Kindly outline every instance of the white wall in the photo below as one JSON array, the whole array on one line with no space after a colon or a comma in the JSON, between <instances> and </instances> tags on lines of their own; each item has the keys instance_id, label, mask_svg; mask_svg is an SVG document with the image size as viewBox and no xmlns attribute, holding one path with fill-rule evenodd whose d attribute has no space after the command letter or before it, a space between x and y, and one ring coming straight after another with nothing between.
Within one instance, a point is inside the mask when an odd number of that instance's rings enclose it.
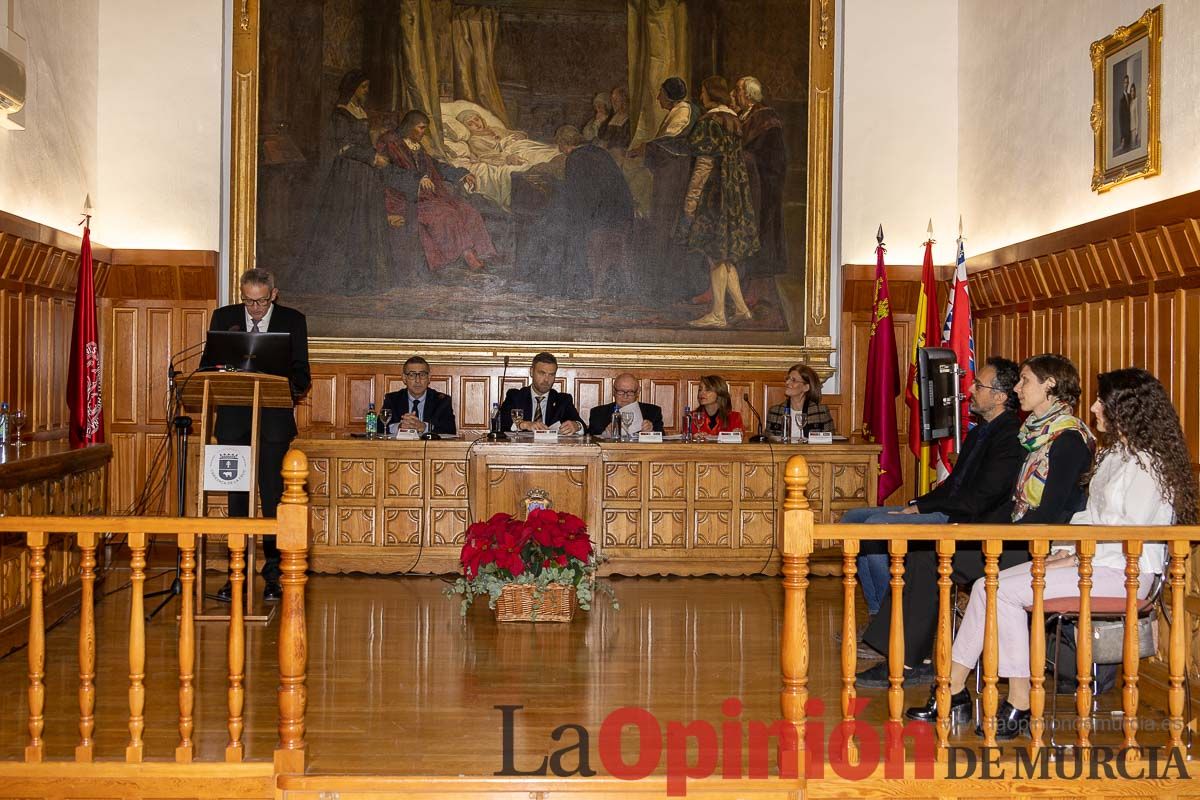
<instances>
[{"instance_id":1,"label":"white wall","mask_svg":"<svg viewBox=\"0 0 1200 800\"><path fill-rule=\"evenodd\" d=\"M1099 196L1090 190L1094 139L1088 120L1093 97L1093 76L1089 53L1089 44L1136 20L1154 0L1008 0L1001 2L963 2L959 7L959 103L958 192L969 236L969 253L980 253L1200 188L1200 1L1165 2L1162 53L1162 175L1125 184Z\"/></svg>"},{"instance_id":2,"label":"white wall","mask_svg":"<svg viewBox=\"0 0 1200 800\"><path fill-rule=\"evenodd\" d=\"M928 220L933 219L935 235L934 263L953 263L958 214L956 169L959 96L957 31L959 8L957 0L849 0L845 2L841 148L841 244L839 263L874 264L875 230L883 223L889 264L921 264Z\"/></svg>"},{"instance_id":3,"label":"white wall","mask_svg":"<svg viewBox=\"0 0 1200 800\"><path fill-rule=\"evenodd\" d=\"M222 150L223 28L224 1L215 0L103 0L100 13L99 152L100 190L93 230L96 239L112 247L217 250L220 246Z\"/></svg>"},{"instance_id":4,"label":"white wall","mask_svg":"<svg viewBox=\"0 0 1200 800\"><path fill-rule=\"evenodd\" d=\"M0 210L66 231L75 232L87 193L97 194L98 174L97 122L98 0L16 0L12 6L14 31L26 39L27 100L22 115L25 131L0 130ZM0 7L0 26L7 23L9 2Z\"/></svg>"}]
</instances>

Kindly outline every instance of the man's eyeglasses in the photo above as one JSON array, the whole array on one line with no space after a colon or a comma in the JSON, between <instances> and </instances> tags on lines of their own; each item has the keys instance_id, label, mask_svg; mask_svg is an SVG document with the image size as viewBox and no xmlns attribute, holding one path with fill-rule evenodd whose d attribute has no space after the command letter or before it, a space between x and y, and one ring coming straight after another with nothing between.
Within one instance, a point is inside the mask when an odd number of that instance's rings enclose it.
<instances>
[{"instance_id":1,"label":"man's eyeglasses","mask_svg":"<svg viewBox=\"0 0 1200 800\"><path fill-rule=\"evenodd\" d=\"M638 391L637 389L626 390L616 389L614 391L614 395L631 396L637 395Z\"/></svg>"},{"instance_id":2,"label":"man's eyeglasses","mask_svg":"<svg viewBox=\"0 0 1200 800\"><path fill-rule=\"evenodd\" d=\"M272 301L270 297L258 299L251 299L243 296L240 301L247 306L266 307L270 305Z\"/></svg>"},{"instance_id":3,"label":"man's eyeglasses","mask_svg":"<svg viewBox=\"0 0 1200 800\"><path fill-rule=\"evenodd\" d=\"M415 380L418 379L429 378L430 374L428 371L422 371L418 372L414 371L407 371L403 373L405 377Z\"/></svg>"},{"instance_id":4,"label":"man's eyeglasses","mask_svg":"<svg viewBox=\"0 0 1200 800\"><path fill-rule=\"evenodd\" d=\"M1007 393L1007 390L991 385L982 383L976 379L973 382L973 386L975 390L985 389L985 388L995 392Z\"/></svg>"}]
</instances>

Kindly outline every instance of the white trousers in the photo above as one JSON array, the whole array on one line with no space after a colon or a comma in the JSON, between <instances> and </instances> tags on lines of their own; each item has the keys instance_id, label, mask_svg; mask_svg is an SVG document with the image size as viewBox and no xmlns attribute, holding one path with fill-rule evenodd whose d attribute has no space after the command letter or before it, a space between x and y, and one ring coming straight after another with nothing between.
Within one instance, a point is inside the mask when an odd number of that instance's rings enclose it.
<instances>
[{"instance_id":1,"label":"white trousers","mask_svg":"<svg viewBox=\"0 0 1200 800\"><path fill-rule=\"evenodd\" d=\"M1028 678L1030 674L1029 634L1029 618L1025 609L1033 603L1031 561L1000 571L997 592L997 613L999 648L998 676L1008 678ZM982 578L973 584L970 600L952 647L952 662L973 667L979 660L983 651L986 602L986 580ZM1046 570L1044 600L1079 596L1078 573L1073 563L1069 566ZM1125 597L1124 569L1098 567L1093 570L1091 597ZM1139 600L1148 596L1155 575L1143 572L1139 577Z\"/></svg>"}]
</instances>

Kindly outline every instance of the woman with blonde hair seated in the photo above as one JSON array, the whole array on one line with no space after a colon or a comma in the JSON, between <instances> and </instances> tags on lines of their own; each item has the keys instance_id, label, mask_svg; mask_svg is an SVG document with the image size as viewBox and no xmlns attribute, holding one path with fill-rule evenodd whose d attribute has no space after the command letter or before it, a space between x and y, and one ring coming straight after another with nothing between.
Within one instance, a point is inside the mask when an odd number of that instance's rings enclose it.
<instances>
[{"instance_id":1,"label":"woman with blonde hair seated","mask_svg":"<svg viewBox=\"0 0 1200 800\"><path fill-rule=\"evenodd\" d=\"M788 438L797 438L812 431L834 432L834 422L827 406L820 403L822 382L814 370L806 364L796 364L789 368L785 382L785 402L769 407L766 423L767 433L773 440L784 440Z\"/></svg>"},{"instance_id":2,"label":"woman with blonde hair seated","mask_svg":"<svg viewBox=\"0 0 1200 800\"><path fill-rule=\"evenodd\" d=\"M693 432L699 438L715 438L720 432L743 431L743 423L739 412L732 410L730 390L726 381L720 375L706 375L701 377L698 395L698 407L692 414Z\"/></svg>"}]
</instances>

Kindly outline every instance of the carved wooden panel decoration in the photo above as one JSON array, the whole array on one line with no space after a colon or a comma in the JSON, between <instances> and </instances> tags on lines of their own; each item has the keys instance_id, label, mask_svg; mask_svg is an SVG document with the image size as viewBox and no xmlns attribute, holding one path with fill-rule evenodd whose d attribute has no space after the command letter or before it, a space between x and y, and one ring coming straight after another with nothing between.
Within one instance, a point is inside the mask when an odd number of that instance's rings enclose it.
<instances>
[{"instance_id":1,"label":"carved wooden panel decoration","mask_svg":"<svg viewBox=\"0 0 1200 800\"><path fill-rule=\"evenodd\" d=\"M467 494L466 463L462 461L445 461L434 459L432 463L431 471L432 477L432 497L437 498L465 498Z\"/></svg>"},{"instance_id":2,"label":"carved wooden panel decoration","mask_svg":"<svg viewBox=\"0 0 1200 800\"><path fill-rule=\"evenodd\" d=\"M682 548L686 546L686 536L685 511L653 511L650 516L650 546L658 548Z\"/></svg>"},{"instance_id":3,"label":"carved wooden panel decoration","mask_svg":"<svg viewBox=\"0 0 1200 800\"><path fill-rule=\"evenodd\" d=\"M700 500L728 500L731 496L732 473L731 464L727 463L696 463L696 497Z\"/></svg>"},{"instance_id":4,"label":"carved wooden panel decoration","mask_svg":"<svg viewBox=\"0 0 1200 800\"><path fill-rule=\"evenodd\" d=\"M650 495L652 500L681 500L685 499L686 481L686 464L679 462L654 462L650 468Z\"/></svg>"},{"instance_id":5,"label":"carved wooden panel decoration","mask_svg":"<svg viewBox=\"0 0 1200 800\"><path fill-rule=\"evenodd\" d=\"M623 499L636 500L641 498L641 465L636 462L610 462L605 465L605 475L604 498L609 499Z\"/></svg>"},{"instance_id":6,"label":"carved wooden panel decoration","mask_svg":"<svg viewBox=\"0 0 1200 800\"><path fill-rule=\"evenodd\" d=\"M330 544L328 525L328 508L322 507L314 507L310 509L310 518L312 542L316 545L325 545Z\"/></svg>"},{"instance_id":7,"label":"carved wooden panel decoration","mask_svg":"<svg viewBox=\"0 0 1200 800\"><path fill-rule=\"evenodd\" d=\"M806 488L806 493L810 503L823 502L825 497L824 484L824 479L826 465L809 462L809 482Z\"/></svg>"},{"instance_id":8,"label":"carved wooden panel decoration","mask_svg":"<svg viewBox=\"0 0 1200 800\"><path fill-rule=\"evenodd\" d=\"M865 468L858 466L833 465L832 469L833 479L833 500L858 500L865 504L867 499L866 472Z\"/></svg>"},{"instance_id":9,"label":"carved wooden panel decoration","mask_svg":"<svg viewBox=\"0 0 1200 800\"><path fill-rule=\"evenodd\" d=\"M461 546L465 541L466 530L469 525L467 511L455 509L434 509L431 513L431 545L450 545Z\"/></svg>"},{"instance_id":10,"label":"carved wooden panel decoration","mask_svg":"<svg viewBox=\"0 0 1200 800\"><path fill-rule=\"evenodd\" d=\"M385 463L386 467L386 497L391 498L403 497L410 498L420 498L423 494L422 469L423 463L419 461L387 459Z\"/></svg>"},{"instance_id":11,"label":"carved wooden panel decoration","mask_svg":"<svg viewBox=\"0 0 1200 800\"><path fill-rule=\"evenodd\" d=\"M307 484L307 491L310 497L328 497L328 480L329 458L309 458L309 474Z\"/></svg>"},{"instance_id":12,"label":"carved wooden panel decoration","mask_svg":"<svg viewBox=\"0 0 1200 800\"><path fill-rule=\"evenodd\" d=\"M698 548L711 547L719 547L726 548L730 547L731 521L730 513L726 511L718 511L696 510L694 514L694 546Z\"/></svg>"},{"instance_id":13,"label":"carved wooden panel decoration","mask_svg":"<svg viewBox=\"0 0 1200 800\"><path fill-rule=\"evenodd\" d=\"M739 547L753 547L757 546L770 547L774 544L775 513L772 509L763 511L741 511L740 538Z\"/></svg>"},{"instance_id":14,"label":"carved wooden panel decoration","mask_svg":"<svg viewBox=\"0 0 1200 800\"><path fill-rule=\"evenodd\" d=\"M776 498L776 485L778 474L774 464L755 464L742 464L742 486L741 497L742 501L759 500L782 500L781 496Z\"/></svg>"},{"instance_id":15,"label":"carved wooden panel decoration","mask_svg":"<svg viewBox=\"0 0 1200 800\"><path fill-rule=\"evenodd\" d=\"M389 508L384 510L384 546L393 546L399 544L410 544L419 545L422 541L422 513L420 509L397 509Z\"/></svg>"},{"instance_id":16,"label":"carved wooden panel decoration","mask_svg":"<svg viewBox=\"0 0 1200 800\"><path fill-rule=\"evenodd\" d=\"M635 510L606 510L604 514L602 548L625 547L638 547L640 543L640 512Z\"/></svg>"},{"instance_id":17,"label":"carved wooden panel decoration","mask_svg":"<svg viewBox=\"0 0 1200 800\"><path fill-rule=\"evenodd\" d=\"M336 539L338 545L373 545L377 544L375 526L376 515L374 508L343 507L339 510L337 522L337 535Z\"/></svg>"},{"instance_id":18,"label":"carved wooden panel decoration","mask_svg":"<svg viewBox=\"0 0 1200 800\"><path fill-rule=\"evenodd\" d=\"M372 459L338 459L338 488L337 495L341 498L359 498L368 499L376 496L375 475L376 462Z\"/></svg>"}]
</instances>

